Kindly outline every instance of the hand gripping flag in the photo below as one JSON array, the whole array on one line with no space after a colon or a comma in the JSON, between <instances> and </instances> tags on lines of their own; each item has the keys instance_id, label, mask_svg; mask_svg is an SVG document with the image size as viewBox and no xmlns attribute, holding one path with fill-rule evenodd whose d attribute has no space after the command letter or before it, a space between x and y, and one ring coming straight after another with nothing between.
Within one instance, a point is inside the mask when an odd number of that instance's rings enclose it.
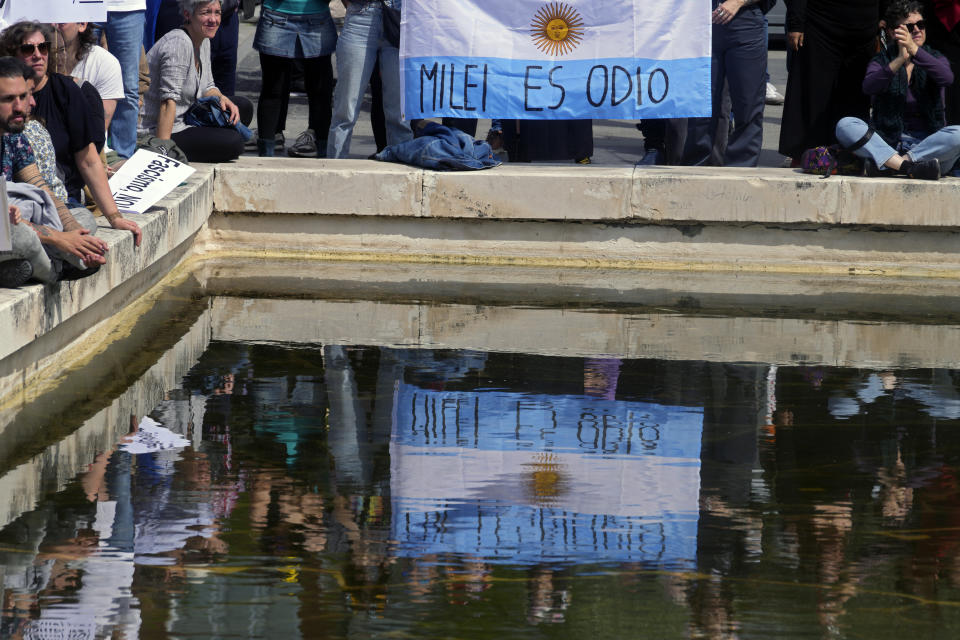
<instances>
[{"instance_id":1,"label":"hand gripping flag","mask_svg":"<svg viewBox=\"0 0 960 640\"><path fill-rule=\"evenodd\" d=\"M710 116L711 0L404 0L402 14L401 75L405 119L437 116L525 119L625 119L703 117Z\"/></svg>"}]
</instances>

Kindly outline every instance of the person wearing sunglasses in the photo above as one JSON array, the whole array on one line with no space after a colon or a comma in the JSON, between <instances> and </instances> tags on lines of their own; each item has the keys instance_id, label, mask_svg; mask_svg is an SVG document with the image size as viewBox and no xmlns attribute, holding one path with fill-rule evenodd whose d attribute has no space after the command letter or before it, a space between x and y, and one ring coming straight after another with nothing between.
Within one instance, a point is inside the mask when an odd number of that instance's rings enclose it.
<instances>
[{"instance_id":1,"label":"person wearing sunglasses","mask_svg":"<svg viewBox=\"0 0 960 640\"><path fill-rule=\"evenodd\" d=\"M99 157L98 149L105 141L103 113L94 113L80 88L72 78L55 72L54 52L51 43L55 41L55 31L50 25L22 20L0 33L0 55L10 55L18 58L34 69L38 79L33 97L36 104L33 114L44 121L54 145L58 168L64 173L64 182L71 207L81 206L83 186L88 187L95 203L114 229L131 231L135 246L140 246L141 231L136 222L121 215L113 198L104 166Z\"/></svg>"},{"instance_id":2,"label":"person wearing sunglasses","mask_svg":"<svg viewBox=\"0 0 960 640\"><path fill-rule=\"evenodd\" d=\"M935 180L951 171L960 156L960 125L945 126L943 90L953 82L954 76L949 63L941 54L926 45L926 27L920 3L912 0L896 0L888 6L885 17L889 45L869 63L863 83L863 91L872 98L871 129L862 119L851 117L840 119L836 129L837 140L846 148L855 148L854 153L867 161L867 175L884 175L899 174L914 178Z\"/></svg>"}]
</instances>

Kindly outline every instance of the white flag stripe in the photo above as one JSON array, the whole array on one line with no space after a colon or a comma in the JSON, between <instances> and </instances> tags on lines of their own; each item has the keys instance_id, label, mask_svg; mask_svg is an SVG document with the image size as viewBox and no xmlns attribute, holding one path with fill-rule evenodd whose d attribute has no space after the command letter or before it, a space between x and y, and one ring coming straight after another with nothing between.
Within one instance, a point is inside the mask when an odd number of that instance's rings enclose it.
<instances>
[{"instance_id":1,"label":"white flag stripe","mask_svg":"<svg viewBox=\"0 0 960 640\"><path fill-rule=\"evenodd\" d=\"M704 28L704 16L710 16L711 0L689 0L654 2L635 0L458 0L405 0L403 14L406 27L401 54L406 57L421 56L425 50L432 56L561 60L607 59L629 57L668 60L699 58L710 55L710 31ZM545 54L537 48L531 36L531 24L540 9L553 4L565 4L581 15L584 25L582 42L566 56L554 57Z\"/></svg>"}]
</instances>

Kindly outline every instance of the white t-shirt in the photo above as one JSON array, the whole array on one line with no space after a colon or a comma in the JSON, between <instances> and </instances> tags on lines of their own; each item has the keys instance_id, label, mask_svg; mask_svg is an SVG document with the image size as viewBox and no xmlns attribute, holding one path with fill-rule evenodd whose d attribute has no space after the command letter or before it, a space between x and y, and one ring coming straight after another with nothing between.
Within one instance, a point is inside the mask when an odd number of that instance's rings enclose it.
<instances>
[{"instance_id":1,"label":"white t-shirt","mask_svg":"<svg viewBox=\"0 0 960 640\"><path fill-rule=\"evenodd\" d=\"M146 0L108 0L107 5L109 11L115 11L122 12L142 10L146 10Z\"/></svg>"},{"instance_id":2,"label":"white t-shirt","mask_svg":"<svg viewBox=\"0 0 960 640\"><path fill-rule=\"evenodd\" d=\"M121 66L116 57L101 47L93 45L85 57L75 66L70 75L90 82L97 89L102 100L115 99L120 100L124 98L124 92Z\"/></svg>"}]
</instances>

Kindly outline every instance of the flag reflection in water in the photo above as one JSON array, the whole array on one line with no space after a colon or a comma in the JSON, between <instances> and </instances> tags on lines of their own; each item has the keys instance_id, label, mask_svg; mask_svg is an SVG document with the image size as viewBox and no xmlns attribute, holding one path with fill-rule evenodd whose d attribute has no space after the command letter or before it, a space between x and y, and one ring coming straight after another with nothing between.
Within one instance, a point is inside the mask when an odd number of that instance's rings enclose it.
<instances>
[{"instance_id":1,"label":"flag reflection in water","mask_svg":"<svg viewBox=\"0 0 960 640\"><path fill-rule=\"evenodd\" d=\"M497 390L434 391L400 381L396 388L391 447L392 537L401 556L449 553L482 558L489 562L522 564L553 563L639 562L672 567L692 567L695 561L703 410L580 395L538 395Z\"/></svg>"}]
</instances>

